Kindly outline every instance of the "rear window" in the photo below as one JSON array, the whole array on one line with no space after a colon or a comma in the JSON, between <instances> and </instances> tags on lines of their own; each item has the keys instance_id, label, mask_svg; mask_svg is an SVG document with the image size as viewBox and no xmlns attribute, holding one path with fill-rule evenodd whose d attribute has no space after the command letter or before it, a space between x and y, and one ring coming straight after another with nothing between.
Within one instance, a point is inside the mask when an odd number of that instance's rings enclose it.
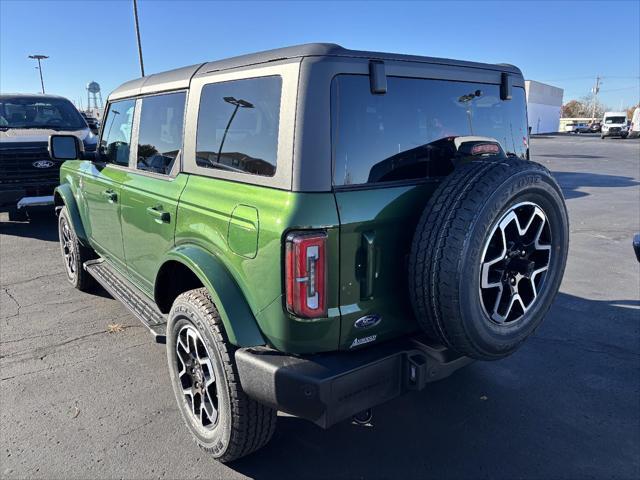
<instances>
[{"instance_id":1,"label":"rear window","mask_svg":"<svg viewBox=\"0 0 640 480\"><path fill-rule=\"evenodd\" d=\"M279 120L282 82L279 75L211 84L203 87L199 110L196 153L196 164L201 167L225 170L264 176L273 176L276 170Z\"/></svg>"},{"instance_id":2,"label":"rear window","mask_svg":"<svg viewBox=\"0 0 640 480\"><path fill-rule=\"evenodd\" d=\"M388 92L383 95L371 95L368 75L339 75L332 81L332 142L334 162L334 185L339 186L409 180L448 175L463 151L479 154L497 154L494 148L475 148L480 144L498 143L500 154L526 158L528 138L524 88L513 88L512 100L504 101L500 99L499 85L392 77L388 77Z\"/></svg>"},{"instance_id":3,"label":"rear window","mask_svg":"<svg viewBox=\"0 0 640 480\"><path fill-rule=\"evenodd\" d=\"M137 169L162 174L170 174L176 159L182 147L182 142L185 100L186 96L185 92L166 94L142 98L136 160Z\"/></svg>"}]
</instances>

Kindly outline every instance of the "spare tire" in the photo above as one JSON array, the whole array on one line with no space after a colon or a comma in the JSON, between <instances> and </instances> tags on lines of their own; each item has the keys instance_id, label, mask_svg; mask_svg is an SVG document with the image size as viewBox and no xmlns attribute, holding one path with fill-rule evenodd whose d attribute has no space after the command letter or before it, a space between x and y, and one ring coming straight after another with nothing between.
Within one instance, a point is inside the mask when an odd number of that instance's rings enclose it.
<instances>
[{"instance_id":1,"label":"spare tire","mask_svg":"<svg viewBox=\"0 0 640 480\"><path fill-rule=\"evenodd\" d=\"M568 249L568 215L561 190L546 168L534 162L510 159L502 162L471 162L460 166L440 184L427 204L414 234L409 261L409 283L412 306L419 324L429 336L461 354L477 359L490 360L502 358L514 352L539 326L557 294L564 272Z\"/></svg>"}]
</instances>

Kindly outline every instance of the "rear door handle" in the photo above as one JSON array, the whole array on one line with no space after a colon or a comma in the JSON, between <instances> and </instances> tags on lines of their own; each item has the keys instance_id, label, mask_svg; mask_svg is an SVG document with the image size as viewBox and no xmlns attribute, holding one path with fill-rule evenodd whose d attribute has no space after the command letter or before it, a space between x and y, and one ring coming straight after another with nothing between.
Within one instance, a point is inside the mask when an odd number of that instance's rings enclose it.
<instances>
[{"instance_id":1,"label":"rear door handle","mask_svg":"<svg viewBox=\"0 0 640 480\"><path fill-rule=\"evenodd\" d=\"M117 193L110 189L108 189L104 191L103 190L102 195L106 197L110 204L111 203L115 203L117 200Z\"/></svg>"},{"instance_id":2,"label":"rear door handle","mask_svg":"<svg viewBox=\"0 0 640 480\"><path fill-rule=\"evenodd\" d=\"M166 211L162 210L162 205L152 207L148 207L146 210L147 214L153 217L157 223L170 223L170 213Z\"/></svg>"}]
</instances>

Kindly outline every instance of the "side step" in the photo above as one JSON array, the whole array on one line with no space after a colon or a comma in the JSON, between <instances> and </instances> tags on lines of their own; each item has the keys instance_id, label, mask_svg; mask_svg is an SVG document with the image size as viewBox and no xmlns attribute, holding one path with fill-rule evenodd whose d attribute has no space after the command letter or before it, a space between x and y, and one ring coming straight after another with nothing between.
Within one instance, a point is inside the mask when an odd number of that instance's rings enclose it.
<instances>
[{"instance_id":1,"label":"side step","mask_svg":"<svg viewBox=\"0 0 640 480\"><path fill-rule=\"evenodd\" d=\"M116 299L123 303L152 333L157 343L166 343L166 329L167 317L159 311L155 304L148 299L148 297L129 281L125 278L103 259L86 261L83 268Z\"/></svg>"}]
</instances>

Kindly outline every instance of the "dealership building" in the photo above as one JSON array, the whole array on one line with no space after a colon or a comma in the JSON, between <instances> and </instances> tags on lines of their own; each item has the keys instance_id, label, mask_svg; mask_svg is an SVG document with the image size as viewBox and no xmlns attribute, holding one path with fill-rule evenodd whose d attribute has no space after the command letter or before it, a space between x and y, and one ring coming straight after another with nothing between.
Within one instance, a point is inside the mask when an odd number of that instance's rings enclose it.
<instances>
[{"instance_id":1,"label":"dealership building","mask_svg":"<svg viewBox=\"0 0 640 480\"><path fill-rule=\"evenodd\" d=\"M554 86L531 80L525 80L525 86L529 125L531 134L559 132L559 128L563 99L563 89Z\"/></svg>"}]
</instances>

